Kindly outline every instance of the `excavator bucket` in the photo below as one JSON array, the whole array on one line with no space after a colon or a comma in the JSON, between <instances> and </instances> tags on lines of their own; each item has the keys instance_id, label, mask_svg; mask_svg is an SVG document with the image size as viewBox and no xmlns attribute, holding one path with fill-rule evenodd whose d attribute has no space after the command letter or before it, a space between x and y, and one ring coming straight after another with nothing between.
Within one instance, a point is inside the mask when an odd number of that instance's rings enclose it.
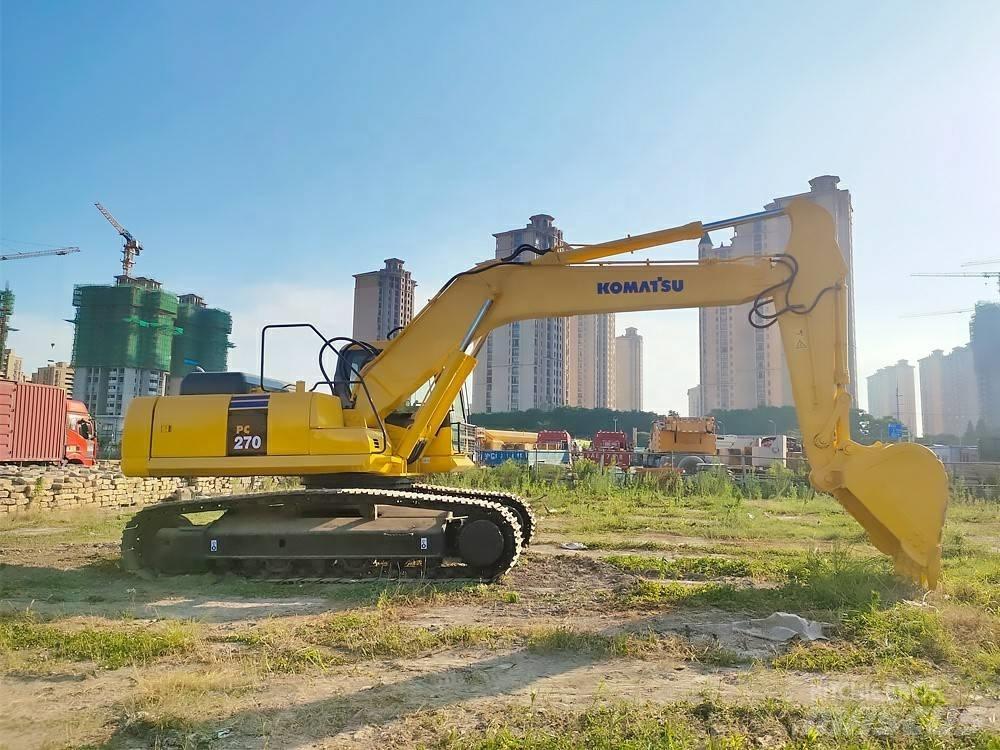
<instances>
[{"instance_id":1,"label":"excavator bucket","mask_svg":"<svg viewBox=\"0 0 1000 750\"><path fill-rule=\"evenodd\" d=\"M873 545L893 558L897 572L928 588L934 588L938 582L941 566L941 538L949 492L947 475L943 465L930 450L918 444L906 443L884 445L879 443L872 446L851 444L844 457L841 480L832 492L838 500L867 531Z\"/></svg>"}]
</instances>

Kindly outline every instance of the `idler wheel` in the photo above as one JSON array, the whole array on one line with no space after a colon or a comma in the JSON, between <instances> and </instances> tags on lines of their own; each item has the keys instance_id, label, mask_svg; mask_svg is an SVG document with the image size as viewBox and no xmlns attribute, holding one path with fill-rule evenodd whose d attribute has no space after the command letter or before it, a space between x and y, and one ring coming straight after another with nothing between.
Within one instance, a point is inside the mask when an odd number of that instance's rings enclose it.
<instances>
[{"instance_id":1,"label":"idler wheel","mask_svg":"<svg viewBox=\"0 0 1000 750\"><path fill-rule=\"evenodd\" d=\"M461 560L472 567L487 567L497 562L503 554L504 548L504 537L500 528L490 520L479 519L463 525L458 538L458 548Z\"/></svg>"}]
</instances>

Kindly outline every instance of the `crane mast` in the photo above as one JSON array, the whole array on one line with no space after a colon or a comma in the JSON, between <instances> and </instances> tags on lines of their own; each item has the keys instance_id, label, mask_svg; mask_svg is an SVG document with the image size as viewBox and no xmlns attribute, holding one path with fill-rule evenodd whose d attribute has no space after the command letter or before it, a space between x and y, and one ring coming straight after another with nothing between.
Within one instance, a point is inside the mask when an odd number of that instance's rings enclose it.
<instances>
[{"instance_id":1,"label":"crane mast","mask_svg":"<svg viewBox=\"0 0 1000 750\"><path fill-rule=\"evenodd\" d=\"M135 264L135 258L140 255L143 249L142 245L128 230L124 228L106 208L99 201L94 204L106 219L118 232L124 239L122 254L122 264L123 274L126 278L131 276L131 271Z\"/></svg>"}]
</instances>

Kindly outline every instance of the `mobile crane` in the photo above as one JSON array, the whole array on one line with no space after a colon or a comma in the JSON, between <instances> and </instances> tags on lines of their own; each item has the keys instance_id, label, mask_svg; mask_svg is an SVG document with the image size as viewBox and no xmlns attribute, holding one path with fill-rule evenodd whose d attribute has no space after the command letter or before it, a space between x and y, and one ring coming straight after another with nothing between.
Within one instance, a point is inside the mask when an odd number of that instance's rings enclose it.
<instances>
[{"instance_id":1,"label":"mobile crane","mask_svg":"<svg viewBox=\"0 0 1000 750\"><path fill-rule=\"evenodd\" d=\"M835 239L833 219L823 208L800 198L784 208L706 224L700 222L594 245L562 246L546 252L524 244L507 258L484 262L453 276L408 325L388 342L321 338L320 367L330 394L307 389L301 381L283 390L272 390L263 377L263 331L260 388L227 374L195 373L181 396L134 398L125 420L122 469L131 476L302 476L304 489L162 503L140 511L125 528L122 545L124 568L163 574L211 570L271 579L352 580L384 576L494 580L510 569L532 537L536 523L528 503L514 495L420 484L419 476L471 468L471 460L454 446L450 412L490 330L518 319L752 303L750 317L756 327L779 324L813 487L834 496L864 528L875 546L892 557L899 573L933 588L940 573L940 541L948 495L946 471L931 451L915 443L863 446L851 440L849 429L845 263ZM679 262L614 262L606 258L632 251L702 237L703 233L783 214L791 221L791 235L784 254ZM224 511L218 519L198 526L189 517L203 511ZM322 355L334 351L338 363L332 381L326 374ZM407 401L429 382L428 394L415 410Z\"/></svg>"}]
</instances>

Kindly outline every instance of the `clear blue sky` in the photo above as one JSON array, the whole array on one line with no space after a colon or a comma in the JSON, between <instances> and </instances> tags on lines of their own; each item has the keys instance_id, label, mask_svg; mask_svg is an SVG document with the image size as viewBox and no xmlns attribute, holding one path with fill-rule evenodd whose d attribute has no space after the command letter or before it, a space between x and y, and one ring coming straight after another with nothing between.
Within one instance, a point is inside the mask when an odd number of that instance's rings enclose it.
<instances>
[{"instance_id":1,"label":"clear blue sky","mask_svg":"<svg viewBox=\"0 0 1000 750\"><path fill-rule=\"evenodd\" d=\"M2 11L2 247L13 250L79 244L80 255L0 264L0 283L9 282L18 296L11 342L30 368L70 355L73 283L107 283L117 270L120 242L92 204L99 199L146 245L135 272L159 278L174 292L196 291L235 315L235 366L255 368L257 330L264 321L312 319L334 334L350 332L351 274L375 268L389 255L407 259L424 298L452 273L492 254L491 233L522 225L532 213L552 213L570 241L597 241L699 219L709 220L755 210L774 196L802 191L815 174L836 173L853 193L860 372L966 342L968 315L903 319L905 313L962 308L997 292L978 280L912 279L910 270L955 271L964 260L1000 256L991 234L999 211L1000 3L839 2L817 9L800 2L656 3L383 3L5 2ZM636 324L647 341L646 401L649 408L686 410L685 390L697 382L696 312L619 316L619 328ZM313 363L313 351L289 342L277 352L276 375L293 376Z\"/></svg>"}]
</instances>

